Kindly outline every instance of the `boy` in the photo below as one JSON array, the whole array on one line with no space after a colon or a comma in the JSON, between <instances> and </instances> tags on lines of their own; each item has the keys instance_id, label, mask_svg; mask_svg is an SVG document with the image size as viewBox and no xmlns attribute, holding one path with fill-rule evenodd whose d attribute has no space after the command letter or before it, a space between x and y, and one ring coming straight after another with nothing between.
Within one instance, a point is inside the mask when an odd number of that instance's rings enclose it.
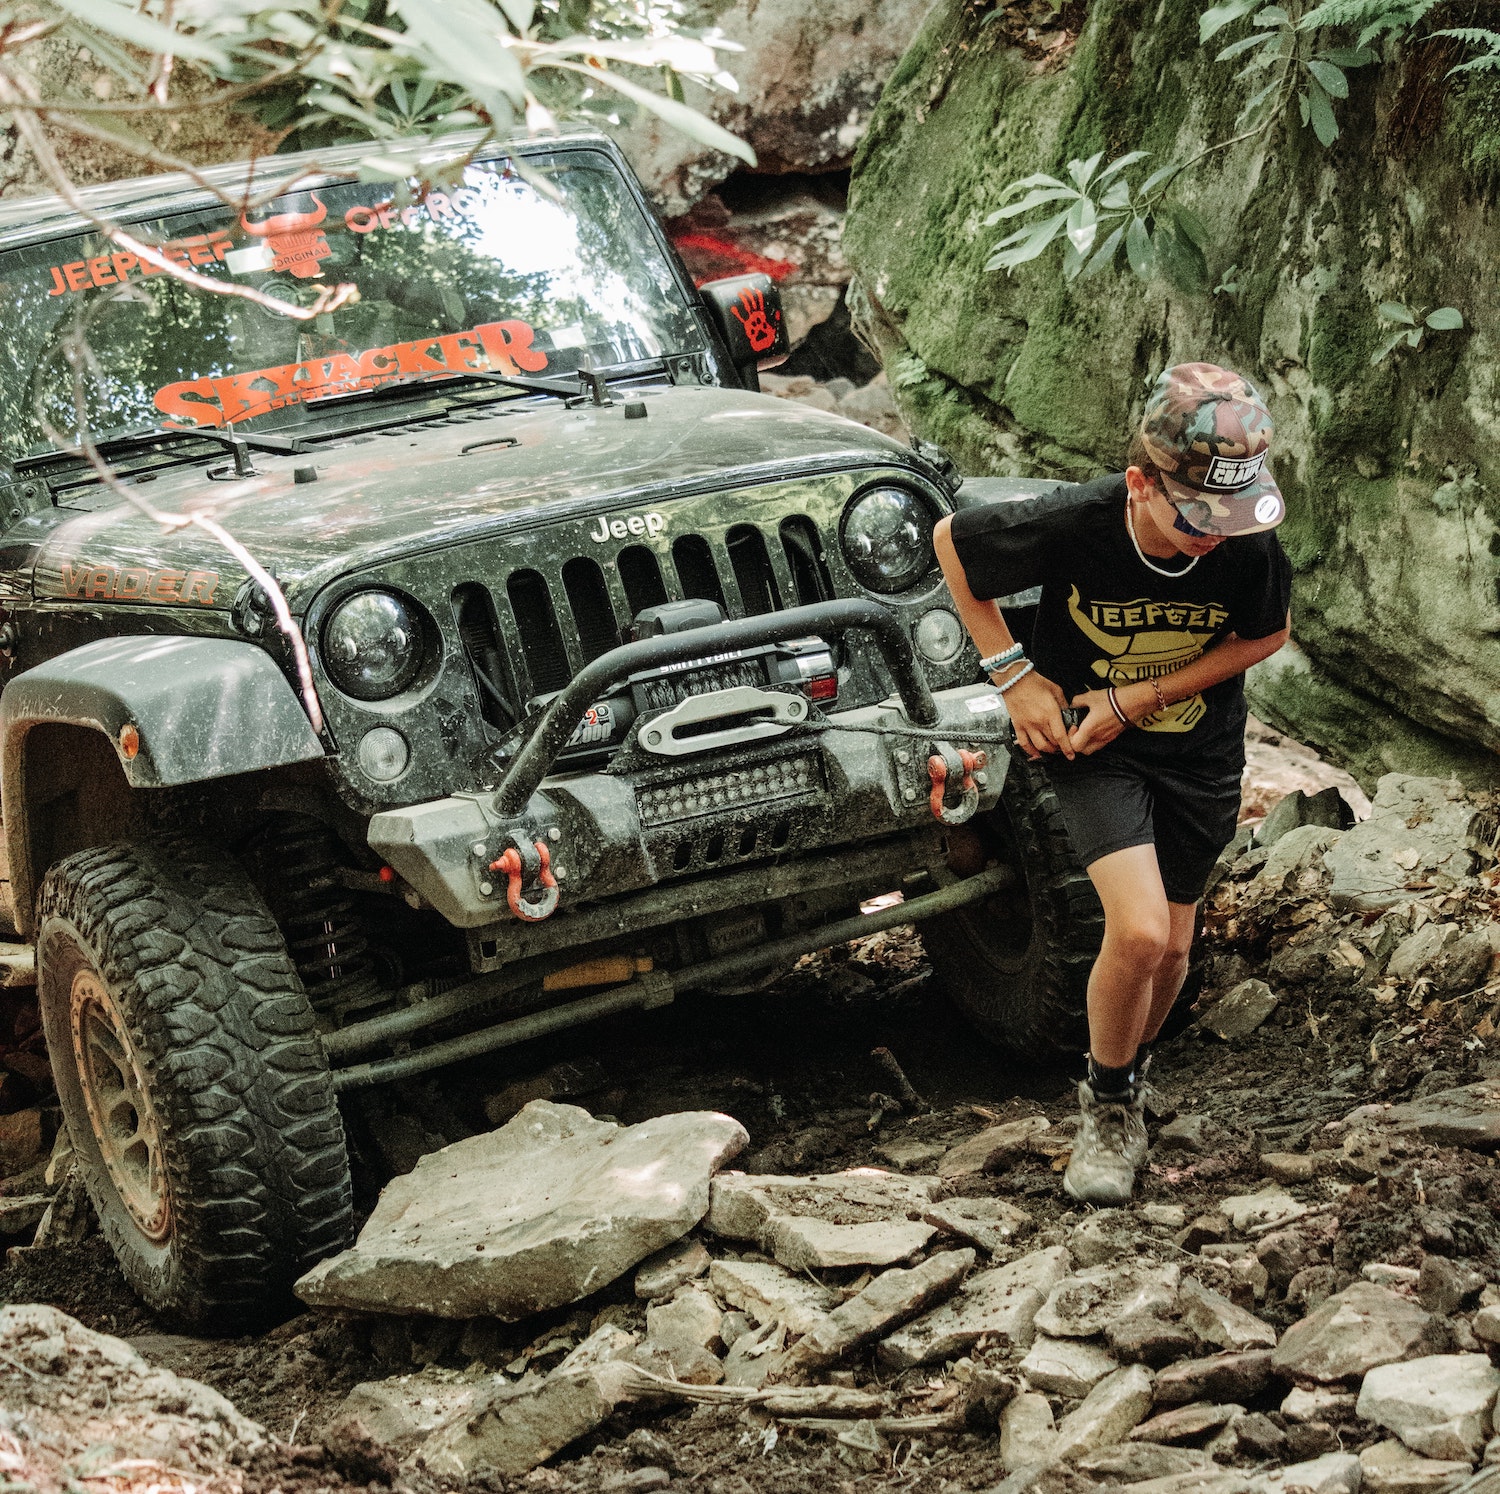
<instances>
[{"instance_id":1,"label":"boy","mask_svg":"<svg viewBox=\"0 0 1500 1494\"><path fill-rule=\"evenodd\" d=\"M940 521L935 538L943 573L985 668L1004 695L1019 747L1034 759L1044 756L1073 846L1098 892L1105 914L1104 939L1088 985L1089 1071L1080 1085L1081 1125L1063 1186L1074 1199L1104 1205L1128 1201L1148 1147L1144 1118L1146 1047L1159 1031L1184 981L1198 906L1209 872L1236 827L1244 762L1244 670L1278 650L1289 636L1290 566L1273 531L1285 515L1284 501L1266 466L1273 426L1263 400L1243 377L1212 364L1191 362L1166 369L1153 388L1124 473L1016 502L979 506ZM1039 585L1042 593L1029 661L992 599ZM1060 713L1070 703L1086 712L1070 734Z\"/></svg>"}]
</instances>

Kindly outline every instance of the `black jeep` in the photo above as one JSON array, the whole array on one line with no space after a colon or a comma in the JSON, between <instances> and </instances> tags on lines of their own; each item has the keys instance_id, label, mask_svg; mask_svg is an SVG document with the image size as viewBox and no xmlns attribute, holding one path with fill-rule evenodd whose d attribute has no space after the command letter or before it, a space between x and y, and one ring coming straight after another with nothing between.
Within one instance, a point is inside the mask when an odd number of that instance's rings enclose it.
<instances>
[{"instance_id":1,"label":"black jeep","mask_svg":"<svg viewBox=\"0 0 1500 1494\"><path fill-rule=\"evenodd\" d=\"M295 157L188 178L154 177L89 192L86 216L51 198L0 205L0 280L5 285L0 567L5 915L34 962L55 1079L84 1182L125 1272L149 1305L193 1324L242 1320L283 1300L287 1283L349 1238L352 1194L336 1094L470 1058L603 1014L754 987L812 950L899 922L939 920L930 954L955 998L985 1035L1025 1056L1073 1040L1100 915L1038 776L1007 751L1008 719L946 599L930 546L934 521L964 500L996 501L1033 484L961 483L945 454L759 394L757 372L786 353L775 287L756 275L695 288L613 144L590 135L478 149L457 185L421 192L356 180L352 151L271 201L226 207L305 165ZM104 215L198 277L310 307L333 286L352 286L335 308L297 321L244 294L213 294L100 234ZM906 901L861 916L861 902L897 889Z\"/></svg>"}]
</instances>

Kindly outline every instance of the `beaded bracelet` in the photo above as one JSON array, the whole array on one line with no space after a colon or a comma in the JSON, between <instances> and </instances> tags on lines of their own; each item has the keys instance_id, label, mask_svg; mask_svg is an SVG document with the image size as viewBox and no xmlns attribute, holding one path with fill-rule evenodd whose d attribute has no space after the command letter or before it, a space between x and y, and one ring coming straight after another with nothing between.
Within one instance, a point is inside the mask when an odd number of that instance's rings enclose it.
<instances>
[{"instance_id":1,"label":"beaded bracelet","mask_svg":"<svg viewBox=\"0 0 1500 1494\"><path fill-rule=\"evenodd\" d=\"M980 667L984 673L989 674L1000 668L1024 657L1024 648L1022 644L1016 643L1002 652L980 660Z\"/></svg>"},{"instance_id":2,"label":"beaded bracelet","mask_svg":"<svg viewBox=\"0 0 1500 1494\"><path fill-rule=\"evenodd\" d=\"M1034 662L1028 660L1012 677L996 687L999 693L1003 695L1008 691L1021 679L1034 670L1035 666Z\"/></svg>"},{"instance_id":3,"label":"beaded bracelet","mask_svg":"<svg viewBox=\"0 0 1500 1494\"><path fill-rule=\"evenodd\" d=\"M1108 703L1121 725L1128 727L1133 724L1118 702L1116 695L1116 687L1110 685L1106 692Z\"/></svg>"}]
</instances>

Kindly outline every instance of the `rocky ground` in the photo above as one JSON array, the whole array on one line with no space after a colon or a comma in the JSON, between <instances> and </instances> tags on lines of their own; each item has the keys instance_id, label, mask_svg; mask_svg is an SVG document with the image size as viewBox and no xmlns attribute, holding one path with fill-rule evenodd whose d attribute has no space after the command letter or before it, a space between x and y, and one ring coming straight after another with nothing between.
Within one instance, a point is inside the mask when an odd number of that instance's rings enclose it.
<instances>
[{"instance_id":1,"label":"rocky ground","mask_svg":"<svg viewBox=\"0 0 1500 1494\"><path fill-rule=\"evenodd\" d=\"M1128 1210L1080 1210L1060 1193L1072 1124L1071 1075L1063 1069L1018 1072L979 1050L933 988L919 940L898 929L806 961L769 992L691 1004L536 1045L499 1078L492 1069L382 1093L349 1117L366 1209L396 1173L354 1250L319 1268L300 1288L310 1305L261 1336L211 1341L177 1336L134 1303L97 1236L72 1240L56 1202L41 1246L10 1251L0 1289L0 1308L0 1487L69 1490L377 1488L804 1490L874 1486L1074 1494L1129 1485L1139 1494L1419 1494L1500 1492L1500 1441L1493 1438L1500 1358L1500 1077L1494 808L1438 781L1390 778L1359 825L1319 766L1260 735L1278 771L1312 775L1226 853L1207 904L1205 957L1153 1073L1162 1095L1149 1165ZM0 1119L0 1221L23 1240L50 1201L45 1165L55 1124L39 1070L13 1092L34 1102ZM6 1073L37 1053L24 993L8 992Z\"/></svg>"}]
</instances>

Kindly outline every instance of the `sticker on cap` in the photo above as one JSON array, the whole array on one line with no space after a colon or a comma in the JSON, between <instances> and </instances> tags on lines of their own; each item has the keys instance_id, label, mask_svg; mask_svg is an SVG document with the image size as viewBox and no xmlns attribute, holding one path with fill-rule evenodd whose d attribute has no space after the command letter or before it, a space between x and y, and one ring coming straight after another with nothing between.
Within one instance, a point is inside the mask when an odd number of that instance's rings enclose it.
<instances>
[{"instance_id":1,"label":"sticker on cap","mask_svg":"<svg viewBox=\"0 0 1500 1494\"><path fill-rule=\"evenodd\" d=\"M1282 510L1281 499L1277 496L1269 493L1262 496L1256 504L1254 512L1257 523L1269 524L1279 518Z\"/></svg>"},{"instance_id":2,"label":"sticker on cap","mask_svg":"<svg viewBox=\"0 0 1500 1494\"><path fill-rule=\"evenodd\" d=\"M1205 489L1219 491L1237 491L1257 480L1265 463L1267 452L1263 451L1254 456L1246 458L1234 458L1215 456L1211 462L1202 484Z\"/></svg>"}]
</instances>

